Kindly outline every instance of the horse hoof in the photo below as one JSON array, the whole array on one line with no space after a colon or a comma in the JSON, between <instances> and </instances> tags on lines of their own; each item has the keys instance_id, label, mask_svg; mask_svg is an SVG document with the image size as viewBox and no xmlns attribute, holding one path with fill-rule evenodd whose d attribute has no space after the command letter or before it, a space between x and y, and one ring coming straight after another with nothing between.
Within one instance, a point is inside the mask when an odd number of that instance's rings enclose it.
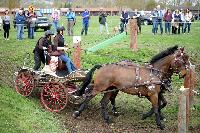
<instances>
[{"instance_id":1,"label":"horse hoof","mask_svg":"<svg viewBox=\"0 0 200 133\"><path fill-rule=\"evenodd\" d=\"M110 125L112 123L109 117L105 119L105 123L108 125Z\"/></svg>"},{"instance_id":2,"label":"horse hoof","mask_svg":"<svg viewBox=\"0 0 200 133\"><path fill-rule=\"evenodd\" d=\"M166 125L161 124L163 125L158 125L158 129L159 128L162 130L164 130L165 126Z\"/></svg>"},{"instance_id":3,"label":"horse hoof","mask_svg":"<svg viewBox=\"0 0 200 133\"><path fill-rule=\"evenodd\" d=\"M120 112L113 112L113 115L117 117L120 115Z\"/></svg>"},{"instance_id":4,"label":"horse hoof","mask_svg":"<svg viewBox=\"0 0 200 133\"><path fill-rule=\"evenodd\" d=\"M76 117L80 116L80 112L79 111L75 111L72 116L75 118L78 118Z\"/></svg>"},{"instance_id":5,"label":"horse hoof","mask_svg":"<svg viewBox=\"0 0 200 133\"><path fill-rule=\"evenodd\" d=\"M148 117L144 114L143 114L141 119L144 120Z\"/></svg>"},{"instance_id":6,"label":"horse hoof","mask_svg":"<svg viewBox=\"0 0 200 133\"><path fill-rule=\"evenodd\" d=\"M160 115L160 120L164 120L166 118L162 115Z\"/></svg>"}]
</instances>

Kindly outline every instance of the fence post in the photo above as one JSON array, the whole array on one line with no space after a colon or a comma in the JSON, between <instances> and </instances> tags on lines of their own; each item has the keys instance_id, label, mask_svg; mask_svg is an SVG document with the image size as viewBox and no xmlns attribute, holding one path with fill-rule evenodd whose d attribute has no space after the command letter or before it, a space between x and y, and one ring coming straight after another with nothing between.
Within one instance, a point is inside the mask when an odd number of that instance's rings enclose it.
<instances>
[{"instance_id":1,"label":"fence post","mask_svg":"<svg viewBox=\"0 0 200 133\"><path fill-rule=\"evenodd\" d=\"M130 48L133 50L137 50L137 29L138 31L137 20L135 19L130 19Z\"/></svg>"},{"instance_id":2,"label":"fence post","mask_svg":"<svg viewBox=\"0 0 200 133\"><path fill-rule=\"evenodd\" d=\"M182 86L180 90L181 92L181 93L179 97L179 105L178 120L178 133L186 133L188 132L189 118L188 120L189 116L189 88L185 88Z\"/></svg>"},{"instance_id":3,"label":"fence post","mask_svg":"<svg viewBox=\"0 0 200 133\"><path fill-rule=\"evenodd\" d=\"M188 132L189 123L190 119L190 107L192 99L193 94L193 90L195 86L196 81L195 76L195 65L191 65L187 72L186 76L184 78L184 87L183 87L179 90L181 90L181 95L179 97L179 106L178 123L178 133L184 133Z\"/></svg>"},{"instance_id":4,"label":"fence post","mask_svg":"<svg viewBox=\"0 0 200 133\"><path fill-rule=\"evenodd\" d=\"M76 68L79 69L81 68L81 37L79 36L74 36L73 39L73 46L74 50L73 55L73 62Z\"/></svg>"}]
</instances>

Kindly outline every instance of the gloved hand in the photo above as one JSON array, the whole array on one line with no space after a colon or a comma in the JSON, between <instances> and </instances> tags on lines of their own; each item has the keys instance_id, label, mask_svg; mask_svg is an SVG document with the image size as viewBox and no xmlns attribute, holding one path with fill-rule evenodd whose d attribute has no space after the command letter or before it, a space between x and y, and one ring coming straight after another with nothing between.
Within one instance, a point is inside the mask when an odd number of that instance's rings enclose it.
<instances>
[{"instance_id":1,"label":"gloved hand","mask_svg":"<svg viewBox=\"0 0 200 133\"><path fill-rule=\"evenodd\" d=\"M47 50L47 48L45 47L43 47L43 50Z\"/></svg>"}]
</instances>

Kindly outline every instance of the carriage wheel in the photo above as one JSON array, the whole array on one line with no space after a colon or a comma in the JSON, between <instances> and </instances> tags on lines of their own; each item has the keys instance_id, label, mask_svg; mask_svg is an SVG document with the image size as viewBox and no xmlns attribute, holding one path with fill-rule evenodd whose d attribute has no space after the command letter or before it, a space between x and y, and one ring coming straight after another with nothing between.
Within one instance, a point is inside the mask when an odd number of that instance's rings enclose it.
<instances>
[{"instance_id":1,"label":"carriage wheel","mask_svg":"<svg viewBox=\"0 0 200 133\"><path fill-rule=\"evenodd\" d=\"M50 82L46 83L43 87L43 88L41 92L41 101L45 108L53 112L59 112L66 107L68 99L68 94L64 86L61 84L57 82Z\"/></svg>"},{"instance_id":2,"label":"carriage wheel","mask_svg":"<svg viewBox=\"0 0 200 133\"><path fill-rule=\"evenodd\" d=\"M15 81L15 88L18 93L23 96L29 96L34 88L35 84L33 75L29 72L31 71L25 70L20 71L16 76Z\"/></svg>"},{"instance_id":3,"label":"carriage wheel","mask_svg":"<svg viewBox=\"0 0 200 133\"><path fill-rule=\"evenodd\" d=\"M78 97L80 96L69 95L69 99L69 102L73 104L77 105L81 104L84 100L85 98L82 96ZM68 91L68 92L70 95L70 90L72 93L76 90L78 90L76 89L80 86L81 82L74 82L69 84L66 86L66 87Z\"/></svg>"}]
</instances>

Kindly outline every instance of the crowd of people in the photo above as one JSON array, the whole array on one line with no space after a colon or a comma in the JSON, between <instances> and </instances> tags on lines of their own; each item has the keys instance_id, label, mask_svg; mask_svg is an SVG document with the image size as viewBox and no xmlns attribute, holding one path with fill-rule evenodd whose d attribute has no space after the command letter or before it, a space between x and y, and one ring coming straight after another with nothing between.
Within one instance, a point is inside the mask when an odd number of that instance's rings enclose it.
<instances>
[{"instance_id":1,"label":"crowd of people","mask_svg":"<svg viewBox=\"0 0 200 133\"><path fill-rule=\"evenodd\" d=\"M164 31L167 34L171 34L190 33L191 22L193 17L191 12L189 9L183 10L178 10L178 9L172 12L169 8L164 13L159 4L151 13L150 19L151 17L152 21L152 34L155 35L158 33L158 29L160 29L160 34L163 34ZM24 37L24 28L25 24L27 24L28 34L28 38L33 39L34 39L35 23L37 17L34 11L34 7L30 6L28 9L28 13L25 14L25 12L23 8L18 11L15 16L17 33L17 40L22 40ZM74 27L76 23L76 16L75 12L73 12L71 8L70 8L68 12L66 13L67 25L67 33L70 37L74 35ZM86 8L81 15L82 17L82 30L80 31L81 35L87 35L88 33L89 28L90 24L90 13ZM99 26L100 26L99 30L100 34L104 33L103 30L104 26L107 34L109 34L107 19L108 14L101 9L100 8L99 17ZM8 10L6 10L5 13L4 18L3 16L0 20L0 25L2 20L3 24L4 36L5 40L9 40L10 21L10 17L8 14ZM127 32L126 27L128 23L130 18L129 14L125 9L121 14L120 18L120 22L118 31L121 33L125 31ZM51 16L52 20L52 24L54 29L54 33L56 33L58 26L59 28L60 14L58 10L54 10L54 11ZM137 19L138 31L138 33L141 33L141 13L139 13L136 8L132 17L133 18ZM163 26L163 22L164 24L164 29Z\"/></svg>"},{"instance_id":2,"label":"crowd of people","mask_svg":"<svg viewBox=\"0 0 200 133\"><path fill-rule=\"evenodd\" d=\"M158 33L158 28L160 28L160 33L163 34L163 30L162 21L164 21L165 27L165 33L168 34L180 34L181 32L185 34L187 30L188 35L190 33L190 29L192 18L192 14L189 9L186 9L185 11L181 9L180 12L177 8L173 13L169 8L163 15L163 11L160 9L160 5L158 5L157 8L155 8L151 15L153 24L152 31L152 32L154 35Z\"/></svg>"}]
</instances>

